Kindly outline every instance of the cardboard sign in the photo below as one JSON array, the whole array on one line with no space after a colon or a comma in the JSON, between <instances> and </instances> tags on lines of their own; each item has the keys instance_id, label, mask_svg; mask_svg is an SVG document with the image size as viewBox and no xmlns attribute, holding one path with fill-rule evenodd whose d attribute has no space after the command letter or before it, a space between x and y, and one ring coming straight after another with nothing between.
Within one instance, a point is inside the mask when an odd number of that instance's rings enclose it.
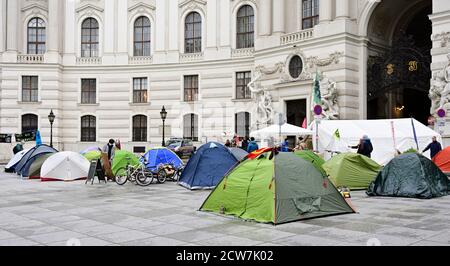
<instances>
[{"instance_id":1,"label":"cardboard sign","mask_svg":"<svg viewBox=\"0 0 450 266\"><path fill-rule=\"evenodd\" d=\"M108 159L108 154L106 153L102 153L101 155L101 159L103 164L104 172L108 178L114 178L114 175L112 171L111 165Z\"/></svg>"}]
</instances>

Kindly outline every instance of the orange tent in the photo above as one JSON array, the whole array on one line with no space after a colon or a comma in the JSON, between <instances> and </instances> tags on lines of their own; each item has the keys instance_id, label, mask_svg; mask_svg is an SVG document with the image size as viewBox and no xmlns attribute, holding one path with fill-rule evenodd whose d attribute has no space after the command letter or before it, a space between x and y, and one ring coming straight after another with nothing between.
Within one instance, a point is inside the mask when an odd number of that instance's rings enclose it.
<instances>
[{"instance_id":1,"label":"orange tent","mask_svg":"<svg viewBox=\"0 0 450 266\"><path fill-rule=\"evenodd\" d=\"M441 170L441 171L445 173L449 173L450 171L450 147L447 147L436 155L432 160Z\"/></svg>"}]
</instances>

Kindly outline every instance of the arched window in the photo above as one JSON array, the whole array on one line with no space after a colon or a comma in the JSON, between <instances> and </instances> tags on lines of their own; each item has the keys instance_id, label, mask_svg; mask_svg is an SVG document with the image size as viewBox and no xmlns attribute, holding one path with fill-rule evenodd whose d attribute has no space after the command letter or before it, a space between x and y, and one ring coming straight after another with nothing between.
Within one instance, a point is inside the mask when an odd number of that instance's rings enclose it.
<instances>
[{"instance_id":1,"label":"arched window","mask_svg":"<svg viewBox=\"0 0 450 266\"><path fill-rule=\"evenodd\" d=\"M44 54L46 49L46 28L44 20L40 18L36 17L30 20L28 24L27 37L27 47L28 54Z\"/></svg>"},{"instance_id":2,"label":"arched window","mask_svg":"<svg viewBox=\"0 0 450 266\"><path fill-rule=\"evenodd\" d=\"M188 114L184 116L183 121L184 126L183 135L185 139L189 139L193 141L198 141L198 115L192 114Z\"/></svg>"},{"instance_id":3,"label":"arched window","mask_svg":"<svg viewBox=\"0 0 450 266\"><path fill-rule=\"evenodd\" d=\"M151 52L151 26L149 18L145 17L146 16L142 16L137 19L136 20L134 26L134 56L150 56Z\"/></svg>"},{"instance_id":4,"label":"arched window","mask_svg":"<svg viewBox=\"0 0 450 266\"><path fill-rule=\"evenodd\" d=\"M190 12L187 16L185 20L185 53L197 53L201 52L202 48L202 19L199 13L195 12Z\"/></svg>"},{"instance_id":5,"label":"arched window","mask_svg":"<svg viewBox=\"0 0 450 266\"><path fill-rule=\"evenodd\" d=\"M235 115L235 131L237 135L241 138L248 137L250 136L250 113L246 112L241 112L236 114Z\"/></svg>"},{"instance_id":6,"label":"arched window","mask_svg":"<svg viewBox=\"0 0 450 266\"><path fill-rule=\"evenodd\" d=\"M96 140L96 117L94 116L86 115L88 116L83 116L81 119L81 141L84 142L95 142Z\"/></svg>"},{"instance_id":7,"label":"arched window","mask_svg":"<svg viewBox=\"0 0 450 266\"><path fill-rule=\"evenodd\" d=\"M301 57L297 55L296 55L294 56L293 56L289 63L289 72L292 78L297 79L301 74L303 70L303 63Z\"/></svg>"},{"instance_id":8,"label":"arched window","mask_svg":"<svg viewBox=\"0 0 450 266\"><path fill-rule=\"evenodd\" d=\"M96 19L92 18L88 18L83 21L82 25L81 34L81 56L84 57L98 57L99 55L99 25Z\"/></svg>"},{"instance_id":9,"label":"arched window","mask_svg":"<svg viewBox=\"0 0 450 266\"><path fill-rule=\"evenodd\" d=\"M37 131L38 127L38 116L33 114L26 114L22 116L22 133L34 132Z\"/></svg>"},{"instance_id":10,"label":"arched window","mask_svg":"<svg viewBox=\"0 0 450 266\"><path fill-rule=\"evenodd\" d=\"M143 115L137 115L133 117L133 142L146 142L147 140L147 117Z\"/></svg>"},{"instance_id":11,"label":"arched window","mask_svg":"<svg viewBox=\"0 0 450 266\"><path fill-rule=\"evenodd\" d=\"M252 7L248 5L244 5L238 10L237 17L237 49L246 48L250 48L254 47L254 11Z\"/></svg>"}]
</instances>

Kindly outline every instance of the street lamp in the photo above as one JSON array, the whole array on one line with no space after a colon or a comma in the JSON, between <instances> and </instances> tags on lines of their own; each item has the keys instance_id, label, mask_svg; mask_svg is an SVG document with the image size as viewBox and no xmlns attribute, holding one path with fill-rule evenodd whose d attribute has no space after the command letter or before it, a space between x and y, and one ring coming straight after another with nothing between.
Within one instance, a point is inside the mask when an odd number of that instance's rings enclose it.
<instances>
[{"instance_id":1,"label":"street lamp","mask_svg":"<svg viewBox=\"0 0 450 266\"><path fill-rule=\"evenodd\" d=\"M55 121L55 116L53 112L53 110L51 110L50 114L48 116L49 121L51 125L50 140L50 146L53 147L52 134L53 134L52 130L54 121Z\"/></svg>"},{"instance_id":2,"label":"street lamp","mask_svg":"<svg viewBox=\"0 0 450 266\"><path fill-rule=\"evenodd\" d=\"M165 121L167 117L167 112L164 106L163 107L160 113L162 121L163 121L163 132L162 141L162 145L163 147L167 146L165 144Z\"/></svg>"}]
</instances>

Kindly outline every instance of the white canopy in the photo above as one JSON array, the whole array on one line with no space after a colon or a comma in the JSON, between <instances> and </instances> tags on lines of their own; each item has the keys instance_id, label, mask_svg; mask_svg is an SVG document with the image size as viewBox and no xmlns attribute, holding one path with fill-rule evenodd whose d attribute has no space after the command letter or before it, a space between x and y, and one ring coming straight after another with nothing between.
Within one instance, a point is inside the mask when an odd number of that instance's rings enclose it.
<instances>
[{"instance_id":1,"label":"white canopy","mask_svg":"<svg viewBox=\"0 0 450 266\"><path fill-rule=\"evenodd\" d=\"M252 132L251 135L258 136L276 136L280 135L285 136L300 136L313 135L313 131L299 127L289 124L286 123L281 126L281 132L280 130L280 126L278 125L273 125L263 129L256 131Z\"/></svg>"},{"instance_id":2,"label":"white canopy","mask_svg":"<svg viewBox=\"0 0 450 266\"><path fill-rule=\"evenodd\" d=\"M77 153L73 152L60 152L53 155L47 159L44 163L41 168L41 181L73 181L87 178L90 166L89 161L81 155Z\"/></svg>"},{"instance_id":3,"label":"white canopy","mask_svg":"<svg viewBox=\"0 0 450 266\"><path fill-rule=\"evenodd\" d=\"M384 165L390 161L396 154L396 150L404 152L411 148L417 149L414 137L412 122L413 120L420 151L420 152L431 142L431 138L435 135L442 144L441 136L435 131L416 120L407 118L408 119L374 120L325 120L321 121L318 127L318 142L319 146L314 148L324 154L326 159L330 157L330 152L345 152L350 150L347 146L356 146L362 136L367 135L371 140L373 147L372 159L379 163ZM340 139L334 137L336 130L339 130ZM315 135L314 137L314 145L316 145ZM428 151L425 155L429 157ZM395 135L395 148L394 145L394 137Z\"/></svg>"},{"instance_id":4,"label":"white canopy","mask_svg":"<svg viewBox=\"0 0 450 266\"><path fill-rule=\"evenodd\" d=\"M6 164L5 169L9 169L16 165L30 149L26 149L24 150L23 150L14 155L7 165Z\"/></svg>"}]
</instances>

